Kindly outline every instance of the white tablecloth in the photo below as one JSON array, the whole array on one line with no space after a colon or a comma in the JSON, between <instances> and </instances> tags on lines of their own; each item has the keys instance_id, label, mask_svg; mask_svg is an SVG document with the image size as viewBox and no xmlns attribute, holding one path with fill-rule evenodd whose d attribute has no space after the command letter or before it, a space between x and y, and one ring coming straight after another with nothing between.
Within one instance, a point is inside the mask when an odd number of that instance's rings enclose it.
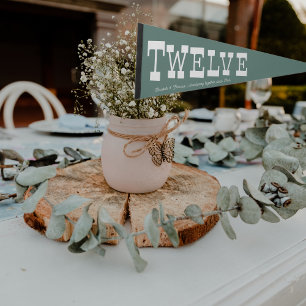
<instances>
[{"instance_id":1,"label":"white tablecloth","mask_svg":"<svg viewBox=\"0 0 306 306\"><path fill-rule=\"evenodd\" d=\"M142 256L150 263L142 274L136 273L124 244L114 247L108 245L105 259L93 253L77 255L68 252L65 244L49 240L25 225L22 218L14 218L0 222L0 306L61 305L203 305L295 305L306 299L306 244L305 240L306 226L306 211L300 211L297 215L288 220L274 225L261 220L258 225L246 225L238 219L230 219L237 234L237 240L232 241L227 238L219 224L207 235L193 244L177 249L170 248L148 249L141 249ZM0 148L7 147L23 150L25 157L31 156L32 147L51 148L60 148L67 145L74 147L87 143L87 148L99 153L101 143L100 138L73 138L49 136L37 134L27 129L17 129L14 139L0 141ZM228 186L235 184L241 187L243 178L247 178L250 183L257 186L264 169L258 165L252 165L228 170L222 169L214 173L222 185ZM1 182L0 192L9 188ZM202 163L200 168L206 168Z\"/></svg>"}]
</instances>

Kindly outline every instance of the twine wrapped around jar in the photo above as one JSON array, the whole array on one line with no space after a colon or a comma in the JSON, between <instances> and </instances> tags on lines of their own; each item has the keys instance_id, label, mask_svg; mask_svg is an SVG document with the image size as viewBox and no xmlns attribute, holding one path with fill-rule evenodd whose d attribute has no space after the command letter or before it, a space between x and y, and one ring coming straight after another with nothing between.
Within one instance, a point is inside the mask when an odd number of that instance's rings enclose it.
<instances>
[{"instance_id":1,"label":"twine wrapped around jar","mask_svg":"<svg viewBox=\"0 0 306 306\"><path fill-rule=\"evenodd\" d=\"M143 135L130 135L116 132L109 129L108 130L109 133L114 136L117 137L128 140L128 141L123 148L123 152L126 157L133 158L137 157L141 155L153 145L159 141L157 140L164 137L163 144L167 140L168 134L172 132L180 126L187 118L189 114L189 110L185 110L185 113L183 118L181 121L178 115L174 115L170 118L168 120L162 128L160 132L155 134ZM136 149L129 153L127 151L127 147L131 144L137 142L146 142L140 149ZM169 128L170 122L175 122L173 127Z\"/></svg>"}]
</instances>

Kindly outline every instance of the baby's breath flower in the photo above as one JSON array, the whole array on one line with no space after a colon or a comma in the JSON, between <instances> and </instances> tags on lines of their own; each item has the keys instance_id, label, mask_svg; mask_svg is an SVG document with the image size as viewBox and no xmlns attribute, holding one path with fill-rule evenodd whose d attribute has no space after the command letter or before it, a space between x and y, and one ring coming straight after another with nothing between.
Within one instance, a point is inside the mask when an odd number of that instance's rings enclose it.
<instances>
[{"instance_id":1,"label":"baby's breath flower","mask_svg":"<svg viewBox=\"0 0 306 306\"><path fill-rule=\"evenodd\" d=\"M151 106L148 113L149 118L152 118L153 117L155 113L153 108Z\"/></svg>"},{"instance_id":2,"label":"baby's breath flower","mask_svg":"<svg viewBox=\"0 0 306 306\"><path fill-rule=\"evenodd\" d=\"M129 106L133 107L137 105L136 104L135 101L131 101L129 104Z\"/></svg>"},{"instance_id":3,"label":"baby's breath flower","mask_svg":"<svg viewBox=\"0 0 306 306\"><path fill-rule=\"evenodd\" d=\"M166 96L153 97L135 101L135 73L136 51L136 33L137 21L140 15L144 16L139 9L134 8L137 16L137 19L134 13L129 15L126 20L120 22L120 27L128 24L130 29L118 30L118 36L116 41L108 42L104 37L99 45L99 49L93 45L91 39L85 41L86 43L81 42L78 46L78 54L81 61L82 61L80 82L88 96L89 96L103 109L113 115L125 118L157 118L163 116L168 111L172 111L180 94L173 94Z\"/></svg>"}]
</instances>

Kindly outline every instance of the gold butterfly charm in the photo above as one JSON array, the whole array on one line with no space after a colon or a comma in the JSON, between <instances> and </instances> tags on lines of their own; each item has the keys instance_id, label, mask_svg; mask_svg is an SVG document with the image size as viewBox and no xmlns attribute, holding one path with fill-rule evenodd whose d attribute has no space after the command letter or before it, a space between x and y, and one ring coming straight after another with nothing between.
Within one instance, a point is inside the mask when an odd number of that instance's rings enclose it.
<instances>
[{"instance_id":1,"label":"gold butterfly charm","mask_svg":"<svg viewBox=\"0 0 306 306\"><path fill-rule=\"evenodd\" d=\"M174 155L175 138L167 138L163 143L157 142L159 141L154 141L148 149L149 152L152 157L152 161L156 166L160 166L163 162L167 161L165 162L171 163L173 159Z\"/></svg>"}]
</instances>

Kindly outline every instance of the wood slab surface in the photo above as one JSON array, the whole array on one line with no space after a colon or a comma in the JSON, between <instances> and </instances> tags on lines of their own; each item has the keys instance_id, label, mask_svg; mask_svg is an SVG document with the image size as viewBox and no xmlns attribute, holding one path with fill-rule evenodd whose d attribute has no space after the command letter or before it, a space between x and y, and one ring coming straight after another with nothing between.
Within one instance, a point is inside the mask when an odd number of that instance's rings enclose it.
<instances>
[{"instance_id":1,"label":"wood slab surface","mask_svg":"<svg viewBox=\"0 0 306 306\"><path fill-rule=\"evenodd\" d=\"M148 194L129 194L119 192L108 186L103 176L101 161L97 159L88 161L61 169L57 169L57 175L49 181L47 195L39 202L35 211L24 215L25 222L34 229L45 234L51 214L51 207L48 202L58 204L74 193L93 200L88 213L94 218L93 231L97 231L97 214L100 207L104 207L117 223L124 224L128 216L132 226L132 231L143 231L143 222L145 217L154 207L158 208L160 202L164 205L165 213L177 216L182 216L185 208L191 204L198 204L204 212L216 209L216 196L220 186L216 179L205 172L192 167L174 163L169 177L164 186L158 190ZM195 241L207 233L218 222L218 215L205 217L204 225L197 224L190 220L175 221L175 226L178 232L181 246ZM152 245L146 235L139 235L134 239L138 247L147 247ZM67 222L66 231L58 241L69 241L74 226ZM164 231L160 229L160 246L172 246ZM71 219L76 222L82 213L82 206L67 215ZM108 229L109 237L117 235L110 225ZM117 244L116 239L111 244ZM30 194L26 192L26 197ZM86 202L84 206L90 203Z\"/></svg>"}]
</instances>

